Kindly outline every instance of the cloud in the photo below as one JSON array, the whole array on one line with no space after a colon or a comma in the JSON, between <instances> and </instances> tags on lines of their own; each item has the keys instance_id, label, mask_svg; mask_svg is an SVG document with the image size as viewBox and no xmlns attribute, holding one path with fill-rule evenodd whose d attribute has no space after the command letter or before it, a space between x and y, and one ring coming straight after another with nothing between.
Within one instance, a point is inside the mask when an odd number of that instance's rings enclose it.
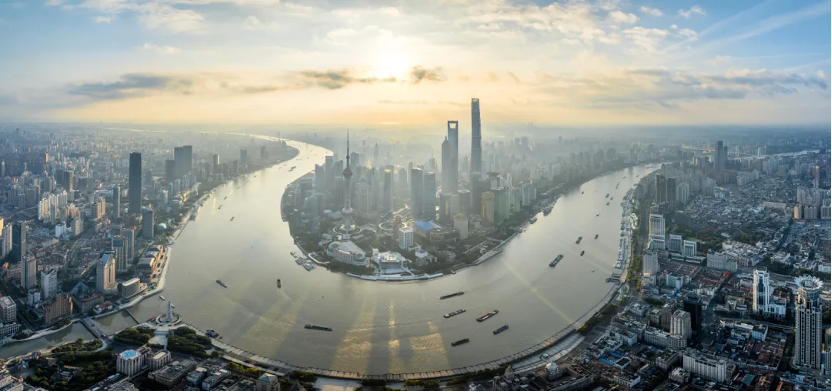
<instances>
[{"instance_id":1,"label":"cloud","mask_svg":"<svg viewBox=\"0 0 832 392\"><path fill-rule=\"evenodd\" d=\"M638 22L639 18L635 14L629 13L625 13L621 11L611 11L607 17L607 21L613 24L634 24Z\"/></svg>"},{"instance_id":2,"label":"cloud","mask_svg":"<svg viewBox=\"0 0 832 392\"><path fill-rule=\"evenodd\" d=\"M107 24L111 23L111 22L113 18L109 16L98 16L92 19L95 21L93 22L98 23L107 23Z\"/></svg>"},{"instance_id":3,"label":"cloud","mask_svg":"<svg viewBox=\"0 0 832 392\"><path fill-rule=\"evenodd\" d=\"M171 46L163 46L157 45L150 43L146 43L140 48L147 51L152 51L161 54L173 54L177 53L181 51L181 49Z\"/></svg>"},{"instance_id":4,"label":"cloud","mask_svg":"<svg viewBox=\"0 0 832 392\"><path fill-rule=\"evenodd\" d=\"M634 44L650 52L656 52L658 46L664 39L664 38L670 34L667 30L651 28L645 28L640 26L636 26L623 32L625 36L629 38Z\"/></svg>"},{"instance_id":5,"label":"cloud","mask_svg":"<svg viewBox=\"0 0 832 392\"><path fill-rule=\"evenodd\" d=\"M248 15L244 20L242 24L243 28L247 30L275 30L279 28L279 25L275 22L267 23L263 23L260 19L252 15Z\"/></svg>"},{"instance_id":6,"label":"cloud","mask_svg":"<svg viewBox=\"0 0 832 392\"><path fill-rule=\"evenodd\" d=\"M172 91L183 92L193 85L193 81L186 78L179 78L170 76L136 73L122 75L119 81L102 83L96 82L89 82L76 85L69 88L69 94L86 96L96 100L112 100L129 98L143 96L151 92L168 91Z\"/></svg>"},{"instance_id":7,"label":"cloud","mask_svg":"<svg viewBox=\"0 0 832 392\"><path fill-rule=\"evenodd\" d=\"M156 29L177 32L199 31L203 26L205 20L202 14L192 9L187 9L173 6L182 3L194 5L207 4L211 2L210 0L157 0L153 1L119 0L53 0L45 2L47 6L60 6L68 10L79 8L93 10L103 15L93 19L97 23L107 23L121 13L127 13L135 15L140 24L149 29Z\"/></svg>"},{"instance_id":8,"label":"cloud","mask_svg":"<svg viewBox=\"0 0 832 392\"><path fill-rule=\"evenodd\" d=\"M304 86L309 87L318 87L331 90L335 90L340 89L352 84L367 84L395 82L397 80L393 77L386 78L364 77L357 77L353 75L351 71L345 69L343 70L328 70L324 71L310 70L301 71L294 74L295 79Z\"/></svg>"},{"instance_id":9,"label":"cloud","mask_svg":"<svg viewBox=\"0 0 832 392\"><path fill-rule=\"evenodd\" d=\"M720 74L694 73L682 71L674 71L663 68L642 68L640 69L623 69L602 72L582 77L567 77L542 74L537 83L539 91L551 97L566 96L571 98L563 104L609 109L640 108L673 108L684 102L700 100L721 99L736 100L751 97L767 97L799 93L803 89L819 91L828 98L829 82L825 73L811 75L769 70L736 70Z\"/></svg>"},{"instance_id":10,"label":"cloud","mask_svg":"<svg viewBox=\"0 0 832 392\"><path fill-rule=\"evenodd\" d=\"M683 9L678 10L678 15L683 17L685 18L689 18L695 15L707 15L706 11L700 7L696 5L694 5L688 10L681 10Z\"/></svg>"},{"instance_id":11,"label":"cloud","mask_svg":"<svg viewBox=\"0 0 832 392\"><path fill-rule=\"evenodd\" d=\"M647 7L648 6L641 6L640 8L640 12L650 16L659 17L663 16L664 14L660 9Z\"/></svg>"},{"instance_id":12,"label":"cloud","mask_svg":"<svg viewBox=\"0 0 832 392\"><path fill-rule=\"evenodd\" d=\"M423 81L440 81L445 80L441 73L442 72L440 68L428 69L421 66L415 66L410 69L410 78L412 84L418 84Z\"/></svg>"},{"instance_id":13,"label":"cloud","mask_svg":"<svg viewBox=\"0 0 832 392\"><path fill-rule=\"evenodd\" d=\"M677 31L677 34L688 39L692 41L696 39L697 34L696 31L690 29L684 28Z\"/></svg>"}]
</instances>

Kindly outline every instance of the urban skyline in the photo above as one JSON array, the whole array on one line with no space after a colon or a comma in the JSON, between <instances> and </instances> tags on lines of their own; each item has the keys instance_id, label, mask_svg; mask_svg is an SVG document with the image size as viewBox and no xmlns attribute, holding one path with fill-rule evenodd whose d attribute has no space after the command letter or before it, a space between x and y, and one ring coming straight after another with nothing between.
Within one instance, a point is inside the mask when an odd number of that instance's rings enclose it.
<instances>
[{"instance_id":1,"label":"urban skyline","mask_svg":"<svg viewBox=\"0 0 832 392\"><path fill-rule=\"evenodd\" d=\"M0 174L0 390L191 391L350 390L505 391L604 390L832 390L832 140L830 3L818 0L677 0L441 0L381 2L358 0L47 0L0 2Z\"/></svg>"}]
</instances>

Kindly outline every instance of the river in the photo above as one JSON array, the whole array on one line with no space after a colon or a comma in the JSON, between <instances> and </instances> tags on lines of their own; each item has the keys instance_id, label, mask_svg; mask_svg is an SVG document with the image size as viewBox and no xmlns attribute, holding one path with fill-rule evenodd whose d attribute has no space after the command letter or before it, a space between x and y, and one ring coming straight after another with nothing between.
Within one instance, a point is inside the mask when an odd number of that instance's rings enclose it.
<instances>
[{"instance_id":1,"label":"river","mask_svg":"<svg viewBox=\"0 0 832 392\"><path fill-rule=\"evenodd\" d=\"M328 149L289 142L300 150L297 158L220 187L206 200L197 220L189 224L176 242L164 296L172 301L185 321L203 329L217 329L225 342L251 352L299 366L373 374L431 371L472 365L504 357L534 345L559 332L598 303L613 285L605 282L618 255L622 197L641 177L653 170L642 166L613 172L585 183L562 196L548 216L539 215L539 220L507 244L503 252L480 266L467 268L454 275L428 281L397 283L363 281L319 268L308 272L295 263L289 252L297 250L280 213L280 198L287 185L323 162ZM130 309L140 321L164 312L167 302L151 297ZM119 313L99 320L108 333L133 323ZM308 323L332 327L334 332L319 332L302 328ZM474 318L496 308L499 314L481 323ZM440 301L438 296L462 290L465 295ZM548 263L560 253L565 257L556 268L548 268ZM448 319L442 314L463 308L468 312ZM469 344L451 348L450 342L469 337ZM507 323L510 329L496 336L491 331ZM224 288L214 282L220 278L230 287ZM606 206L606 192L615 198ZM16 344L0 351L3 357L11 355L5 352ZM575 242L579 235L585 237L579 246ZM282 289L276 287L276 279L282 279Z\"/></svg>"}]
</instances>

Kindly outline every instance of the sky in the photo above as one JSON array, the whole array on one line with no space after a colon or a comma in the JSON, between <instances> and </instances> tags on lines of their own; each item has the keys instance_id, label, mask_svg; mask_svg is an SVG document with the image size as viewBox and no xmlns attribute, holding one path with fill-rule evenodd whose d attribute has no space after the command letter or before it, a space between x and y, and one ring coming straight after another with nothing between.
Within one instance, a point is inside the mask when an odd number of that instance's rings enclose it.
<instances>
[{"instance_id":1,"label":"sky","mask_svg":"<svg viewBox=\"0 0 832 392\"><path fill-rule=\"evenodd\" d=\"M271 124L315 124L341 126L415 125L442 128L447 120L470 122L470 98L479 97L484 124L616 125L709 124L826 124L830 123L830 2L826 0L644 0L564 0L421 0L417 1L343 0L74 0L20 1L0 0L0 121L70 121L93 122Z\"/></svg>"}]
</instances>

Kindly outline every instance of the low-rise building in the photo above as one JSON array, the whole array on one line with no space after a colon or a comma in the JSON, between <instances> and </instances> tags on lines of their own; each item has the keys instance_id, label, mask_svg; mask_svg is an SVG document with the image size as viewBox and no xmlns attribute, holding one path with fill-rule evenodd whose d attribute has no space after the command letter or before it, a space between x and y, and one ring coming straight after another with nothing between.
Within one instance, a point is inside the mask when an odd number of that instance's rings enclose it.
<instances>
[{"instance_id":1,"label":"low-rise building","mask_svg":"<svg viewBox=\"0 0 832 392\"><path fill-rule=\"evenodd\" d=\"M726 359L705 354L693 349L686 349L683 354L683 369L688 371L693 375L719 383L723 383L730 379L731 373L728 368L728 362Z\"/></svg>"},{"instance_id":2,"label":"low-rise building","mask_svg":"<svg viewBox=\"0 0 832 392\"><path fill-rule=\"evenodd\" d=\"M158 370L151 372L147 377L157 382L168 387L171 387L177 384L186 378L188 374L196 368L196 362L187 359L180 361L175 361Z\"/></svg>"}]
</instances>

